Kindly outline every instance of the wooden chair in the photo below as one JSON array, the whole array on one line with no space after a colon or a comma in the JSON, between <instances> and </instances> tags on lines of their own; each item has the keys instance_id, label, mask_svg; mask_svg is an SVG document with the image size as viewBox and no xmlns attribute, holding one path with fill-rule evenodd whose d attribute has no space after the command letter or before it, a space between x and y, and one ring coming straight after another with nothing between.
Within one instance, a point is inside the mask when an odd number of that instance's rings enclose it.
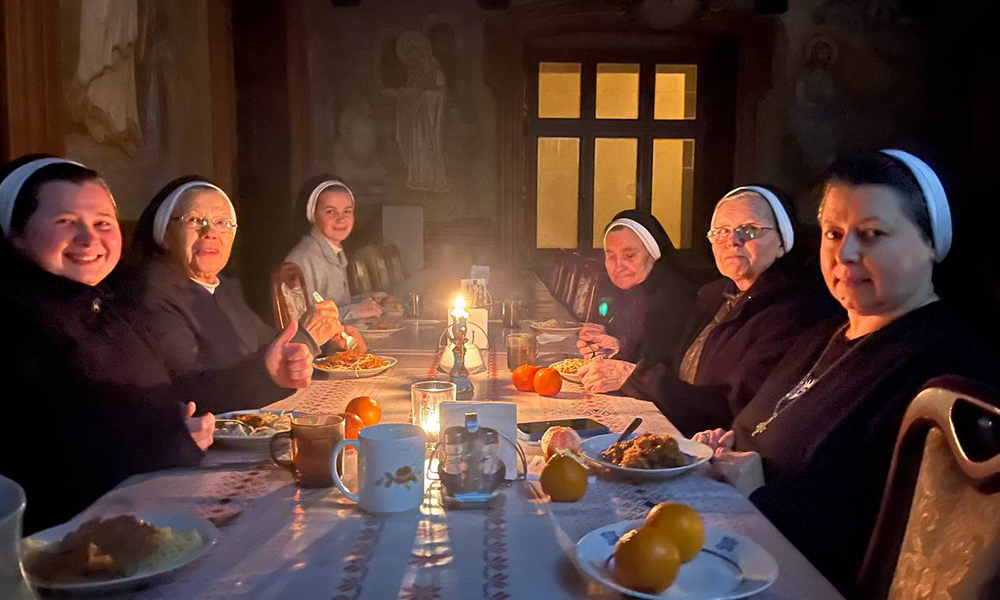
<instances>
[{"instance_id":1,"label":"wooden chair","mask_svg":"<svg viewBox=\"0 0 1000 600\"><path fill-rule=\"evenodd\" d=\"M348 265L347 269L348 275L348 283L352 295L358 295L372 292L374 289L370 272L365 262L357 257L348 261Z\"/></svg>"},{"instance_id":2,"label":"wooden chair","mask_svg":"<svg viewBox=\"0 0 1000 600\"><path fill-rule=\"evenodd\" d=\"M878 520L858 580L858 598L979 600L1000 597L1000 424L1000 411L993 391L973 382L955 377L933 379L914 399L903 419Z\"/></svg>"},{"instance_id":3,"label":"wooden chair","mask_svg":"<svg viewBox=\"0 0 1000 600\"><path fill-rule=\"evenodd\" d=\"M569 307L575 292L581 268L581 264L575 256L573 261L568 268L562 288L558 297L564 306Z\"/></svg>"},{"instance_id":4,"label":"wooden chair","mask_svg":"<svg viewBox=\"0 0 1000 600\"><path fill-rule=\"evenodd\" d=\"M388 265L382 253L374 246L366 246L358 250L354 255L354 260L358 262L363 262L366 268L371 286L371 291L381 291L390 292L392 287Z\"/></svg>"},{"instance_id":5,"label":"wooden chair","mask_svg":"<svg viewBox=\"0 0 1000 600\"><path fill-rule=\"evenodd\" d=\"M590 320L590 316L593 309L599 275L594 266L590 264L586 264L582 269L572 301L571 311L576 319L582 322L586 322Z\"/></svg>"},{"instance_id":6,"label":"wooden chair","mask_svg":"<svg viewBox=\"0 0 1000 600\"><path fill-rule=\"evenodd\" d=\"M279 265L271 274L271 299L275 322L279 329L283 329L293 320L298 321L307 310L312 303L308 297L303 275L297 264L288 262Z\"/></svg>"},{"instance_id":7,"label":"wooden chair","mask_svg":"<svg viewBox=\"0 0 1000 600\"><path fill-rule=\"evenodd\" d=\"M403 281L406 276L403 266L400 252L398 248L395 244L390 244L383 247L383 255L388 266L389 278L392 286L394 287Z\"/></svg>"}]
</instances>

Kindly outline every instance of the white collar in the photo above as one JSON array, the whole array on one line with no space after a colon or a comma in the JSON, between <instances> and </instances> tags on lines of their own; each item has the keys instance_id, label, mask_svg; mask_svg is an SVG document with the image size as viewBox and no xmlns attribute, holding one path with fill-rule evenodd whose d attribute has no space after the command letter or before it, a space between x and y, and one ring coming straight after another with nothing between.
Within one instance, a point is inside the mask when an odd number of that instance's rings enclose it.
<instances>
[{"instance_id":1,"label":"white collar","mask_svg":"<svg viewBox=\"0 0 1000 600\"><path fill-rule=\"evenodd\" d=\"M193 278L189 278L190 280L199 285L214 295L216 288L220 285L221 281L217 278L216 283L206 283L202 281Z\"/></svg>"}]
</instances>

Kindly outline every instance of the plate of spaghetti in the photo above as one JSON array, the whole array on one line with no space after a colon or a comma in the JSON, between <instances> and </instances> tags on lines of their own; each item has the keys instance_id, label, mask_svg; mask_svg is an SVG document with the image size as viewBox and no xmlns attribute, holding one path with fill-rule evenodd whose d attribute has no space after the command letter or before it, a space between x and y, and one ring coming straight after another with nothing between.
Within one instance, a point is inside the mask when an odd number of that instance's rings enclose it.
<instances>
[{"instance_id":1,"label":"plate of spaghetti","mask_svg":"<svg viewBox=\"0 0 1000 600\"><path fill-rule=\"evenodd\" d=\"M316 358L314 362L314 376L318 373L322 373L324 379L347 379L371 377L381 374L396 364L397 360L391 357L382 357L368 353L358 354L354 352L343 352L332 356Z\"/></svg>"},{"instance_id":2,"label":"plate of spaghetti","mask_svg":"<svg viewBox=\"0 0 1000 600\"><path fill-rule=\"evenodd\" d=\"M555 369L565 381L580 384L581 380L578 374L578 370L589 361L582 358L567 358L567 359L551 364L550 368Z\"/></svg>"}]
</instances>

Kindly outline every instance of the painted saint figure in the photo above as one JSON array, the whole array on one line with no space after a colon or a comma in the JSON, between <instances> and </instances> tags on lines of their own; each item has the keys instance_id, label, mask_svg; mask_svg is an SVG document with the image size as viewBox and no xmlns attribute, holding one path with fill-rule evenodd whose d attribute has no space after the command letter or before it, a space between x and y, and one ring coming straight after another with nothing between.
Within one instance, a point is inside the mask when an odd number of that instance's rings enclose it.
<instances>
[{"instance_id":1,"label":"painted saint figure","mask_svg":"<svg viewBox=\"0 0 1000 600\"><path fill-rule=\"evenodd\" d=\"M429 40L421 32L408 31L399 36L396 46L397 54L407 70L407 81L404 87L398 90L396 110L396 137L407 172L406 185L409 189L440 192L448 191L445 169L443 145L443 123L446 94L446 81L440 64L433 54Z\"/></svg>"}]
</instances>

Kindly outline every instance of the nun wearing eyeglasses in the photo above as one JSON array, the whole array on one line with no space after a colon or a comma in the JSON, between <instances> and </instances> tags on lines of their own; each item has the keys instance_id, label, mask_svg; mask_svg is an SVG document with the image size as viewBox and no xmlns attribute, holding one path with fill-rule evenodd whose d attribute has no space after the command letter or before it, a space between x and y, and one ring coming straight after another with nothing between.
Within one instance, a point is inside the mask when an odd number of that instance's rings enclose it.
<instances>
[{"instance_id":1,"label":"nun wearing eyeglasses","mask_svg":"<svg viewBox=\"0 0 1000 600\"><path fill-rule=\"evenodd\" d=\"M296 264L301 270L309 294L319 293L323 298L333 300L340 309L342 320L353 321L381 316L382 310L380 303L388 296L383 291L353 298L349 290L347 272L348 260L342 244L352 232L355 220L355 196L346 183L329 176L321 176L308 181L303 190L305 201L305 216L310 225L310 229L287 255L284 261ZM357 338L357 331L350 327L349 332Z\"/></svg>"},{"instance_id":2,"label":"nun wearing eyeglasses","mask_svg":"<svg viewBox=\"0 0 1000 600\"><path fill-rule=\"evenodd\" d=\"M759 185L736 187L717 202L707 234L721 278L700 288L694 314L684 336L677 364L642 362L622 387L623 394L653 400L676 427L687 435L710 427L727 426L756 393L763 381L795 340L797 335L819 322L841 316L843 312L826 291L813 257L804 257L785 203L773 189Z\"/></svg>"},{"instance_id":3,"label":"nun wearing eyeglasses","mask_svg":"<svg viewBox=\"0 0 1000 600\"><path fill-rule=\"evenodd\" d=\"M846 318L817 326L799 335L728 430L707 430L693 436L715 448L714 468L749 497L764 513L846 597L858 597L853 586L876 519L902 417L911 400L928 380L943 375L957 375L997 387L1000 365L993 348L938 295L933 281L936 265L946 258L952 243L951 213L944 187L933 169L917 156L897 149L848 155L837 160L827 174L818 216L821 228L820 267L828 291L846 311ZM977 293L975 281L965 293Z\"/></svg>"},{"instance_id":4,"label":"nun wearing eyeglasses","mask_svg":"<svg viewBox=\"0 0 1000 600\"><path fill-rule=\"evenodd\" d=\"M261 319L245 302L239 281L222 273L229 261L238 225L235 209L227 194L216 185L201 177L187 176L173 180L156 194L139 219L128 261L129 265L115 281L123 294L138 305L142 323L158 345L173 375L230 367L273 341L278 332ZM314 356L319 352L318 347L343 330L338 319L338 309L331 300L314 305L303 317L292 341L306 345Z\"/></svg>"},{"instance_id":5,"label":"nun wearing eyeglasses","mask_svg":"<svg viewBox=\"0 0 1000 600\"><path fill-rule=\"evenodd\" d=\"M579 334L577 345L580 354L586 357L600 356L601 360L589 361L579 372L584 388L591 392L616 391L628 379L639 362L670 363L674 361L677 347L694 304L694 286L675 270L670 261L673 244L657 218L647 212L631 209L619 212L605 228L604 247L606 272L614 288L607 314L598 323L586 323Z\"/></svg>"}]
</instances>

